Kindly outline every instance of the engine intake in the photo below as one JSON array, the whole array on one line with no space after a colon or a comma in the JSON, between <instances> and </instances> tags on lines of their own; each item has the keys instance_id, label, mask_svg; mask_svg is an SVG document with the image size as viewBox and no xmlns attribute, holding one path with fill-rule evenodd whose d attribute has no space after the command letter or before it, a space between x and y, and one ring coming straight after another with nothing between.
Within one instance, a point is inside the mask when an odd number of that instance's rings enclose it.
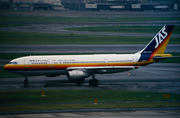
<instances>
[{"instance_id":1,"label":"engine intake","mask_svg":"<svg viewBox=\"0 0 180 118\"><path fill-rule=\"evenodd\" d=\"M78 70L72 70L74 71L69 71L67 75L68 79L72 81L83 79L90 76L89 75L89 74L85 72Z\"/></svg>"}]
</instances>

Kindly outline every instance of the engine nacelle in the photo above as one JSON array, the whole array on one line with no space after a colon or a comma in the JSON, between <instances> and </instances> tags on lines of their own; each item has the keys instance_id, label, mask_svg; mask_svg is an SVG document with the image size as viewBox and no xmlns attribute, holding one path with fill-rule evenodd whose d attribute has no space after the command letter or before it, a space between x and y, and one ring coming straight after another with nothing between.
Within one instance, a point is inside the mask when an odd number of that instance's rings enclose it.
<instances>
[{"instance_id":1,"label":"engine nacelle","mask_svg":"<svg viewBox=\"0 0 180 118\"><path fill-rule=\"evenodd\" d=\"M67 75L68 79L72 81L74 81L86 78L87 77L89 77L89 74L85 72L78 70L72 70L74 71L69 71Z\"/></svg>"}]
</instances>

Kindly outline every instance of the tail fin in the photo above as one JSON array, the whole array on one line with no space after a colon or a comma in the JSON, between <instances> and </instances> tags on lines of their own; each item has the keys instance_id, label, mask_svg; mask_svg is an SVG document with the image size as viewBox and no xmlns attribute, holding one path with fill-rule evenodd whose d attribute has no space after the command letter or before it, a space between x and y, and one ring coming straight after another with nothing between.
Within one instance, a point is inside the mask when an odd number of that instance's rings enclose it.
<instances>
[{"instance_id":1,"label":"tail fin","mask_svg":"<svg viewBox=\"0 0 180 118\"><path fill-rule=\"evenodd\" d=\"M154 55L155 56L157 54L164 54L166 47L168 43L174 27L174 25L165 25L155 36L148 44L144 49L138 52L138 53L142 54L146 54L146 59L148 56L148 61L152 59ZM139 62L141 60L140 58Z\"/></svg>"}]
</instances>

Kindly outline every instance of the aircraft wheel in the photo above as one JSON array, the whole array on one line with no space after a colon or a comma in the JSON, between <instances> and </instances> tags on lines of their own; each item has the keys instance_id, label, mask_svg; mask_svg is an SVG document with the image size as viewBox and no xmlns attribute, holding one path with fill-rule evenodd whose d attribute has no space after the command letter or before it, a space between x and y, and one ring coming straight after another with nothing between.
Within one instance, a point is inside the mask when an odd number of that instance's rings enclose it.
<instances>
[{"instance_id":1,"label":"aircraft wheel","mask_svg":"<svg viewBox=\"0 0 180 118\"><path fill-rule=\"evenodd\" d=\"M99 80L95 79L90 79L89 82L89 86L96 86L96 88L99 84Z\"/></svg>"},{"instance_id":2,"label":"aircraft wheel","mask_svg":"<svg viewBox=\"0 0 180 118\"><path fill-rule=\"evenodd\" d=\"M75 83L79 86L81 86L82 82L77 82Z\"/></svg>"},{"instance_id":3,"label":"aircraft wheel","mask_svg":"<svg viewBox=\"0 0 180 118\"><path fill-rule=\"evenodd\" d=\"M81 84L83 84L85 78L77 81L76 80L76 84L79 86L81 86Z\"/></svg>"},{"instance_id":4,"label":"aircraft wheel","mask_svg":"<svg viewBox=\"0 0 180 118\"><path fill-rule=\"evenodd\" d=\"M25 84L28 84L29 82L28 78L27 80L26 78L24 81Z\"/></svg>"},{"instance_id":5,"label":"aircraft wheel","mask_svg":"<svg viewBox=\"0 0 180 118\"><path fill-rule=\"evenodd\" d=\"M89 82L89 86L92 86L92 79L90 79Z\"/></svg>"}]
</instances>

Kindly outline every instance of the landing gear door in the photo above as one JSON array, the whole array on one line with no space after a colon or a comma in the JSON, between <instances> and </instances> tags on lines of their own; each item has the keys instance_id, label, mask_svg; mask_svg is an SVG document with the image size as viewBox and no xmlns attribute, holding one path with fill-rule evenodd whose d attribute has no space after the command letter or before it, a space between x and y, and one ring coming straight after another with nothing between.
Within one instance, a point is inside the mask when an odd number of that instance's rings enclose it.
<instances>
[{"instance_id":1,"label":"landing gear door","mask_svg":"<svg viewBox=\"0 0 180 118\"><path fill-rule=\"evenodd\" d=\"M136 61L138 61L136 56L134 56L132 57L133 61L133 66L137 66L138 64L138 62Z\"/></svg>"},{"instance_id":2,"label":"landing gear door","mask_svg":"<svg viewBox=\"0 0 180 118\"><path fill-rule=\"evenodd\" d=\"M29 68L29 61L30 60L26 59L24 61L24 68Z\"/></svg>"}]
</instances>

